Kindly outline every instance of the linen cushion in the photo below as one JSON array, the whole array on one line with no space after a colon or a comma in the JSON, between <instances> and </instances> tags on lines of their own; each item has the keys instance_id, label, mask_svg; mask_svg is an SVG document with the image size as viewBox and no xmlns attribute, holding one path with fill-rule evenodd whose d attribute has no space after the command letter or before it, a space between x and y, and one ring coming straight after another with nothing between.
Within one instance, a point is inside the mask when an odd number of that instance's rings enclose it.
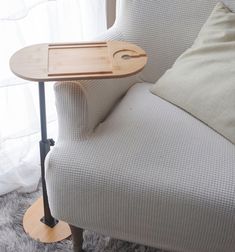
<instances>
[{"instance_id":1,"label":"linen cushion","mask_svg":"<svg viewBox=\"0 0 235 252\"><path fill-rule=\"evenodd\" d=\"M172 68L167 71L151 89L151 92L163 98L185 110L208 125L235 144L235 13L233 13L222 3L218 3L212 12L210 16L202 28L192 47L187 50L177 59Z\"/></svg>"}]
</instances>

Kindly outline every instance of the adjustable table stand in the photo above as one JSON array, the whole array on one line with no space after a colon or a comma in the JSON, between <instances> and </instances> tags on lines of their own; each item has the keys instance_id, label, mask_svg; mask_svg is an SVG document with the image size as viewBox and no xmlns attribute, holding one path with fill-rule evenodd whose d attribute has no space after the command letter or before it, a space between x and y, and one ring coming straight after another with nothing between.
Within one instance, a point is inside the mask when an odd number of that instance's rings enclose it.
<instances>
[{"instance_id":1,"label":"adjustable table stand","mask_svg":"<svg viewBox=\"0 0 235 252\"><path fill-rule=\"evenodd\" d=\"M45 175L45 167L44 163L46 155L50 150L50 146L54 146L55 143L53 139L48 139L47 136L46 110L45 99L45 91L44 82L40 81L38 84L39 90L40 119L41 129L41 140L39 143L40 150L41 172L42 191L43 197L38 199L25 213L23 221L23 225L25 232L29 234L33 238L42 242L46 243L50 243L60 241L70 236L71 232L68 225L64 222L56 220L51 214L48 199L46 186Z\"/></svg>"},{"instance_id":2,"label":"adjustable table stand","mask_svg":"<svg viewBox=\"0 0 235 252\"><path fill-rule=\"evenodd\" d=\"M40 82L38 83L39 89L40 117L41 127L41 132L40 151L41 171L42 188L43 192L44 217L41 220L42 222L52 228L58 223L58 220L54 219L51 214L51 212L49 206L46 187L45 174L45 169L44 164L45 158L47 154L50 150L50 146L54 146L55 143L53 139L47 139L47 129L46 116L45 95L45 91L44 82Z\"/></svg>"},{"instance_id":3,"label":"adjustable table stand","mask_svg":"<svg viewBox=\"0 0 235 252\"><path fill-rule=\"evenodd\" d=\"M40 153L41 167L41 174L43 194L43 198L38 199L26 212L24 216L23 223L24 230L33 238L42 242L47 243L56 242L69 237L71 233L68 224L57 220L51 215L48 199L45 178L45 168L44 164L45 158L50 149L55 143L53 139L47 139L46 113L44 81L57 81L70 80L108 78L119 78L135 74L143 69L147 61L146 53L142 49L135 45L126 42L114 41L108 42L78 43L56 44L39 44L26 47L16 52L10 59L10 67L13 73L19 77L24 79L38 82L39 88L40 115L41 129ZM87 64L84 64L84 59Z\"/></svg>"}]
</instances>

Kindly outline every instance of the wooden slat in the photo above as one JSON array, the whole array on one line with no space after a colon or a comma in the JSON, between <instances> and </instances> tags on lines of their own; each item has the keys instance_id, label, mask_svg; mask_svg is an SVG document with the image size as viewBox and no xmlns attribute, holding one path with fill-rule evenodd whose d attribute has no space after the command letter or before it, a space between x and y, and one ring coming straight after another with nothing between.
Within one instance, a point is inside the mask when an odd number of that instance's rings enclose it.
<instances>
[{"instance_id":1,"label":"wooden slat","mask_svg":"<svg viewBox=\"0 0 235 252\"><path fill-rule=\"evenodd\" d=\"M49 43L48 45L49 47L58 46L66 46L73 45L77 46L84 45L95 45L93 44L100 45L107 45L106 42L102 41L103 42L87 42L73 43L75 42L67 43Z\"/></svg>"},{"instance_id":2,"label":"wooden slat","mask_svg":"<svg viewBox=\"0 0 235 252\"><path fill-rule=\"evenodd\" d=\"M67 45L52 47L48 46L48 76L74 75L74 74L78 75L85 74L93 74L100 73L98 74L107 73L112 73L112 67L108 51L107 43L92 44L91 43L87 44L80 44L75 46Z\"/></svg>"},{"instance_id":3,"label":"wooden slat","mask_svg":"<svg viewBox=\"0 0 235 252\"><path fill-rule=\"evenodd\" d=\"M85 45L87 46L81 45L65 45L67 46L63 45L59 45L47 48L49 49L47 50L56 49L62 49L71 48L69 49L74 48L74 49L79 48L94 48L107 47L107 45L103 44L97 44L93 45Z\"/></svg>"}]
</instances>

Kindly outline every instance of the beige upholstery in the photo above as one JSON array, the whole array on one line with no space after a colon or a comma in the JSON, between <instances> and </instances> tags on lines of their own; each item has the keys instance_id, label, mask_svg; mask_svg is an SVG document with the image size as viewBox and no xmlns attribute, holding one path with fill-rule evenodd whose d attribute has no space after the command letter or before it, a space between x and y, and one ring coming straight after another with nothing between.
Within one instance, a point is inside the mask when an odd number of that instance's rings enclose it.
<instances>
[{"instance_id":1,"label":"beige upholstery","mask_svg":"<svg viewBox=\"0 0 235 252\"><path fill-rule=\"evenodd\" d=\"M235 13L231 12L223 3L218 3L210 16L202 28L198 36L192 46L188 49L179 57L171 68L156 82L151 91L155 94L174 104L188 112L212 128L235 144Z\"/></svg>"},{"instance_id":2,"label":"beige upholstery","mask_svg":"<svg viewBox=\"0 0 235 252\"><path fill-rule=\"evenodd\" d=\"M152 94L149 89L152 84L143 82L155 82L173 63L176 58L192 43L201 27L216 4L215 0L150 0L119 0L118 18L114 26L100 39L115 39L131 41L143 47L149 55L149 63L140 75L124 79L58 83L55 86L56 102L59 120L59 135L57 143L46 159L46 177L49 201L53 215L73 225L117 238L165 249L171 251L194 252L234 252L235 244L234 222L235 196L235 178L234 174L235 146L207 126L182 110ZM225 1L235 10L235 1Z\"/></svg>"}]
</instances>

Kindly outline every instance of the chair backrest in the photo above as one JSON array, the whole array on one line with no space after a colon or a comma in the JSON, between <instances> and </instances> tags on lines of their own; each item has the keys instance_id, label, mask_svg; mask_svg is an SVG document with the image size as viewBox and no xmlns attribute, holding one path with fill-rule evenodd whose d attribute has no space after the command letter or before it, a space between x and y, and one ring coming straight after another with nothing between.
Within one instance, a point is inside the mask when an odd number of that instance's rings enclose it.
<instances>
[{"instance_id":1,"label":"chair backrest","mask_svg":"<svg viewBox=\"0 0 235 252\"><path fill-rule=\"evenodd\" d=\"M141 75L142 80L148 82L154 82L169 68L170 68L178 56L184 51L191 46L202 26L209 16L213 8L219 0L119 0L117 7L117 18L114 26L121 32L125 40L137 44L147 51L149 58L148 64ZM235 11L235 0L220 0L233 11Z\"/></svg>"}]
</instances>

